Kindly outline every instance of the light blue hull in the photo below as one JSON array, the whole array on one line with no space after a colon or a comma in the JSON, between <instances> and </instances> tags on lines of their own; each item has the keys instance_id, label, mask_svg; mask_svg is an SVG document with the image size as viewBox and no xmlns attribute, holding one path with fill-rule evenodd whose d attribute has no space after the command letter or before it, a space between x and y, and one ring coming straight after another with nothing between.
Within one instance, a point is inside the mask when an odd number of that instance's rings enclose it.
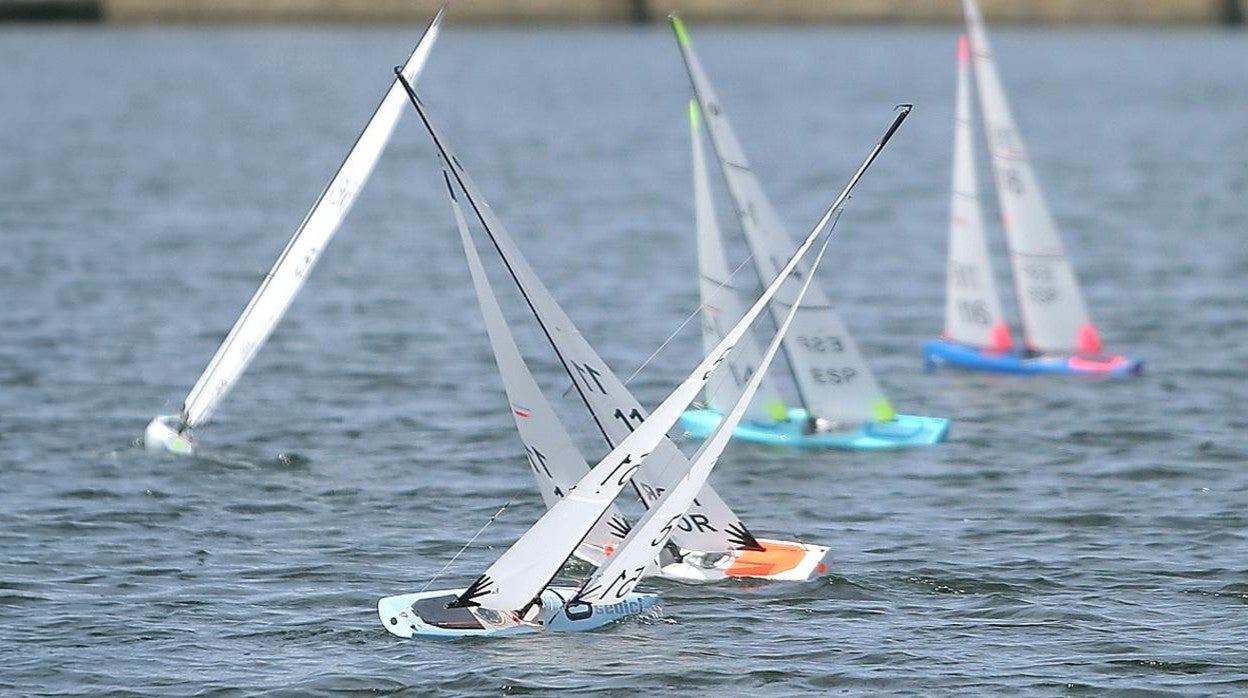
<instances>
[{"instance_id":1,"label":"light blue hull","mask_svg":"<svg viewBox=\"0 0 1248 698\"><path fill-rule=\"evenodd\" d=\"M404 638L419 637L431 639L446 639L529 634L547 631L562 632L589 631L642 613L660 603L658 595L632 592L618 603L605 605L580 603L567 607L566 602L576 591L572 589L549 588L541 593L542 605L537 622L519 623L510 614L484 609L446 609L445 604L457 597L463 590L436 590L381 598L378 603L378 615L386 629L393 634Z\"/></svg>"},{"instance_id":2,"label":"light blue hull","mask_svg":"<svg viewBox=\"0 0 1248 698\"><path fill-rule=\"evenodd\" d=\"M767 423L744 421L734 430L733 438L745 441L769 445L854 450L885 450L937 444L945 439L950 425L949 419L923 416L897 414L895 419L887 422L872 422L850 430L807 433L808 414L803 409L795 408L788 411L788 421ZM719 412L707 409L690 409L682 414L680 422L683 429L691 438L702 439L709 437L723 417Z\"/></svg>"},{"instance_id":3,"label":"light blue hull","mask_svg":"<svg viewBox=\"0 0 1248 698\"><path fill-rule=\"evenodd\" d=\"M1054 374L1088 376L1122 376L1139 375L1142 371L1144 361L1118 355L1092 356L1047 356L1025 357L1021 351L993 352L970 346L938 339L925 342L923 348L924 363L927 368L952 367L969 370L1013 374Z\"/></svg>"}]
</instances>

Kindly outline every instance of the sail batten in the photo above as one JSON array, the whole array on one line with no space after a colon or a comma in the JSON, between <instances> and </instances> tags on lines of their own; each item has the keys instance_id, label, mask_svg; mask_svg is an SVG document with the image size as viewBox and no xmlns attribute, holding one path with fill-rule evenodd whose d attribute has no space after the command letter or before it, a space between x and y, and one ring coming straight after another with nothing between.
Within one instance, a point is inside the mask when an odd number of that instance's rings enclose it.
<instances>
[{"instance_id":1,"label":"sail batten","mask_svg":"<svg viewBox=\"0 0 1248 698\"><path fill-rule=\"evenodd\" d=\"M405 96L403 88L396 79L392 84L335 174L318 198L184 400L181 417L189 427L196 427L208 421L239 379L282 318L351 208L386 146L404 108ZM421 72L438 35L446 6L439 10L402 68L403 76L414 82Z\"/></svg>"}]
</instances>

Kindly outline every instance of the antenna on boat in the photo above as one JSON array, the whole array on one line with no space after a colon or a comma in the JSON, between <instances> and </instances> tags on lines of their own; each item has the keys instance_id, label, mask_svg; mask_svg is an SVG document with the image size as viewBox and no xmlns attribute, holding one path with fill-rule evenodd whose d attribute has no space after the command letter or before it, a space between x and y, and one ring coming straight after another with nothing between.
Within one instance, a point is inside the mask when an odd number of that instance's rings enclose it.
<instances>
[{"instance_id":1,"label":"antenna on boat","mask_svg":"<svg viewBox=\"0 0 1248 698\"><path fill-rule=\"evenodd\" d=\"M426 591L462 554L513 502L509 500L497 511L490 517L487 521L464 545L420 590L422 592Z\"/></svg>"}]
</instances>

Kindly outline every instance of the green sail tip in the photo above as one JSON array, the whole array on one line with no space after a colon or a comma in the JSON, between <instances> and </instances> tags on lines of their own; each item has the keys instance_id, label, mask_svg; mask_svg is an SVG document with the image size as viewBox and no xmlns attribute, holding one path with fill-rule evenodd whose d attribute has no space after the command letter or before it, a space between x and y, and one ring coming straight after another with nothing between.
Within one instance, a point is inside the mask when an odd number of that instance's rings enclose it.
<instances>
[{"instance_id":1,"label":"green sail tip","mask_svg":"<svg viewBox=\"0 0 1248 698\"><path fill-rule=\"evenodd\" d=\"M896 413L893 407L889 401L882 398L873 405L873 415L876 421L882 422L891 421L896 418Z\"/></svg>"},{"instance_id":2,"label":"green sail tip","mask_svg":"<svg viewBox=\"0 0 1248 698\"><path fill-rule=\"evenodd\" d=\"M674 30L681 45L686 47L690 47L690 39L682 21L679 16L672 15L671 20Z\"/></svg>"},{"instance_id":3,"label":"green sail tip","mask_svg":"<svg viewBox=\"0 0 1248 698\"><path fill-rule=\"evenodd\" d=\"M700 110L697 101L692 98L689 102L689 116L691 127L696 131L700 126Z\"/></svg>"},{"instance_id":4,"label":"green sail tip","mask_svg":"<svg viewBox=\"0 0 1248 698\"><path fill-rule=\"evenodd\" d=\"M788 410L783 401L779 397L774 397L765 401L764 407L765 411L770 418L778 423L789 420Z\"/></svg>"}]
</instances>

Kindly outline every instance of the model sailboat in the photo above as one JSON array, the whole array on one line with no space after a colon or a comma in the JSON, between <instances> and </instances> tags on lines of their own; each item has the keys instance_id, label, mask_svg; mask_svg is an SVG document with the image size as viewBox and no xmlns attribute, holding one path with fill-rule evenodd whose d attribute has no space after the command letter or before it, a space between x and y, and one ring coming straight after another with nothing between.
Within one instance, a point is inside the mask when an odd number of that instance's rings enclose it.
<instances>
[{"instance_id":1,"label":"model sailboat","mask_svg":"<svg viewBox=\"0 0 1248 698\"><path fill-rule=\"evenodd\" d=\"M755 537L710 485L706 485L678 522L663 560L661 573L666 577L692 581L712 581L726 578L749 577L779 580L803 580L825 574L830 550L825 546ZM477 296L508 397L510 411L526 448L527 459L548 508L566 496L590 468L531 375L512 337L485 274L448 179L448 187ZM479 207L484 227L570 378L578 387L595 422L621 422L600 401L587 398L590 386L595 394L611 396L614 412L631 414L632 429L646 418L640 405L583 337L533 271L500 221L483 205ZM651 506L664 492L677 485L689 462L670 439L663 437L630 480L644 505ZM578 549L577 556L599 566L630 530L629 522L613 506ZM602 432L610 448L626 438L632 430L626 427L623 434L605 427ZM469 201L481 201L475 193L468 196Z\"/></svg>"},{"instance_id":2,"label":"model sailboat","mask_svg":"<svg viewBox=\"0 0 1248 698\"><path fill-rule=\"evenodd\" d=\"M234 386L278 324L352 206L385 148L405 107L406 97L399 82L395 80L332 179L317 200L185 399L179 415L157 416L145 429L144 442L147 449L189 455L198 448L191 431L207 422ZM402 74L412 82L418 78L437 38L445 11L444 5L434 17L402 69Z\"/></svg>"},{"instance_id":3,"label":"model sailboat","mask_svg":"<svg viewBox=\"0 0 1248 698\"><path fill-rule=\"evenodd\" d=\"M952 198L944 332L941 338L924 343L924 361L929 367L944 366L1007 373L1051 373L1085 375L1133 375L1142 371L1142 360L1104 353L1097 326L1091 321L1071 264L1042 195L1014 121L989 48L979 12L972 0L963 0L969 34L959 39ZM1015 348L999 302L984 234L975 174L969 73L972 63L995 180L1022 325L1024 348Z\"/></svg>"},{"instance_id":4,"label":"model sailboat","mask_svg":"<svg viewBox=\"0 0 1248 698\"><path fill-rule=\"evenodd\" d=\"M764 444L872 450L936 444L945 439L949 426L948 419L896 413L851 336L821 288L812 285L805 305L797 310L792 332L785 336L782 344L802 406L787 409L770 386L733 436ZM764 283L772 279L794 245L754 173L698 59L682 21L673 15L671 20L708 133L750 249L757 274ZM703 318L704 345L715 341L720 327L731 326L738 315L731 287L706 180L697 115L692 112L693 154ZM719 369L725 374L707 394L706 408L688 410L680 422L690 436L703 439L713 431L731 400L752 372L749 349L733 365ZM782 288L770 312L777 325L794 301L802 277L810 272L802 267Z\"/></svg>"},{"instance_id":5,"label":"model sailboat","mask_svg":"<svg viewBox=\"0 0 1248 698\"><path fill-rule=\"evenodd\" d=\"M428 591L383 598L378 603L378 614L384 626L394 635L443 638L555 631L590 630L650 608L659 601L655 594L634 592L635 585L651 572L688 512L710 491L705 483L775 353L793 315L790 310L760 361L760 371L724 417L723 424L690 460L665 464L677 471L670 487L653 499L647 511L610 552L602 545L603 565L576 589L550 586L568 558L582 550L622 490L653 460L682 411L704 386L717 365L723 361L828 226L829 221L906 114L902 113L830 208L754 304L701 363L648 417L640 418L628 434L599 463L582 475L510 548L466 589ZM410 86L399 76L448 169L454 212L468 251L472 247L453 187L457 186L501 253L510 242L482 195L432 125ZM519 257L502 255L516 279L531 272ZM483 278L470 250L470 267ZM825 239L813 265L817 265L830 237ZM533 416L532 405L514 406ZM535 296L524 294L536 311Z\"/></svg>"}]
</instances>

